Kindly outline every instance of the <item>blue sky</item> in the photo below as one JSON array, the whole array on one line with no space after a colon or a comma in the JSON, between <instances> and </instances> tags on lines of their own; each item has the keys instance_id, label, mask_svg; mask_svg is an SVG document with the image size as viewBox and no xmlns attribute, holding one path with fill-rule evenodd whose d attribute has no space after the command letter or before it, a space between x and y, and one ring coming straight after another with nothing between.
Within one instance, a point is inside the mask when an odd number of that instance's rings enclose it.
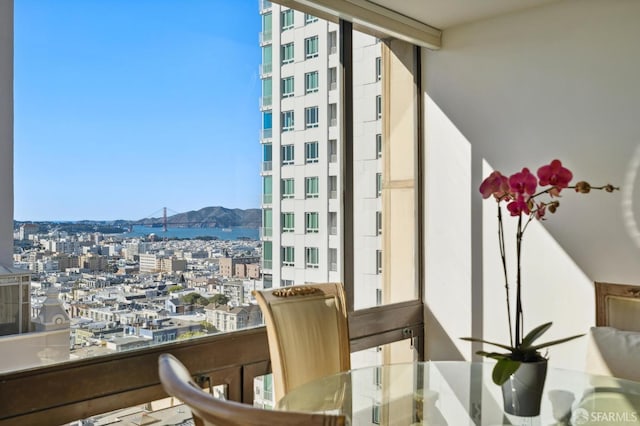
<instances>
[{"instance_id":1,"label":"blue sky","mask_svg":"<svg viewBox=\"0 0 640 426\"><path fill-rule=\"evenodd\" d=\"M15 99L14 156L15 220L138 219L158 214L165 205L171 212L181 212L219 205L231 208L258 208L260 198L260 114L258 107L261 86L258 71L261 58L258 36L261 27L257 0L17 0L15 4Z\"/></svg>"}]
</instances>

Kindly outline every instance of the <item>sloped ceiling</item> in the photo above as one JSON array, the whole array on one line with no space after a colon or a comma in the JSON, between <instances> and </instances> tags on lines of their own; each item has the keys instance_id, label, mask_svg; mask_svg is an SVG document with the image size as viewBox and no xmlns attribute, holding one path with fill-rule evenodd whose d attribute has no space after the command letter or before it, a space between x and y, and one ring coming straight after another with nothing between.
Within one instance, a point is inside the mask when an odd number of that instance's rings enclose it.
<instances>
[{"instance_id":1,"label":"sloped ceiling","mask_svg":"<svg viewBox=\"0 0 640 426\"><path fill-rule=\"evenodd\" d=\"M553 2L558 0L366 0L379 5L439 29L445 29L458 25L488 18Z\"/></svg>"}]
</instances>

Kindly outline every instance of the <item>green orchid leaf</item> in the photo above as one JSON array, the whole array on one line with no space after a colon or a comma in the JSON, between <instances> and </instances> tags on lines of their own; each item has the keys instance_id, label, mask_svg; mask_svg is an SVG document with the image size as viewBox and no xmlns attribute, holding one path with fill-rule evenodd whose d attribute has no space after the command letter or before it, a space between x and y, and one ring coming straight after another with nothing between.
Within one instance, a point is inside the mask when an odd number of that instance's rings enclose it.
<instances>
[{"instance_id":1,"label":"green orchid leaf","mask_svg":"<svg viewBox=\"0 0 640 426\"><path fill-rule=\"evenodd\" d=\"M497 360L499 360L510 357L510 354L504 354L495 352L477 351L476 354L479 355Z\"/></svg>"},{"instance_id":2,"label":"green orchid leaf","mask_svg":"<svg viewBox=\"0 0 640 426\"><path fill-rule=\"evenodd\" d=\"M585 335L586 334L578 334L580 335L576 335L569 337L565 338L544 343L538 345L533 346L529 349L537 351L542 348L562 343L581 337Z\"/></svg>"},{"instance_id":3,"label":"green orchid leaf","mask_svg":"<svg viewBox=\"0 0 640 426\"><path fill-rule=\"evenodd\" d=\"M524 337L520 346L524 349L528 348L532 343L548 330L551 326L553 322L548 322L537 327L532 330Z\"/></svg>"},{"instance_id":4,"label":"green orchid leaf","mask_svg":"<svg viewBox=\"0 0 640 426\"><path fill-rule=\"evenodd\" d=\"M507 381L512 374L516 372L522 362L517 361L507 358L503 358L496 363L492 372L492 376L493 382L497 385L501 385Z\"/></svg>"},{"instance_id":5,"label":"green orchid leaf","mask_svg":"<svg viewBox=\"0 0 640 426\"><path fill-rule=\"evenodd\" d=\"M512 352L516 349L510 346L497 343L488 341L481 339L470 337L462 337L461 340L484 343L499 347Z\"/></svg>"}]
</instances>

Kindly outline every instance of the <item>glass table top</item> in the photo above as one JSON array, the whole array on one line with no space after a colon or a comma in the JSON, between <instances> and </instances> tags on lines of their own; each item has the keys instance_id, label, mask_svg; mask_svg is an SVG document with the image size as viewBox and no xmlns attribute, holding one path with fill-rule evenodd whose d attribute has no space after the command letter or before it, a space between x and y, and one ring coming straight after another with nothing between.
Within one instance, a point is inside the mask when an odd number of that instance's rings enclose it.
<instances>
[{"instance_id":1,"label":"glass table top","mask_svg":"<svg viewBox=\"0 0 640 426\"><path fill-rule=\"evenodd\" d=\"M413 425L418 424L463 426L468 425L640 425L640 383L568 370L548 368L540 415L535 417L518 417L503 413L500 387L494 384L491 379L493 364L461 362L428 362L385 365L356 369L319 379L292 390L279 401L276 410L324 412L344 414L351 425Z\"/></svg>"}]
</instances>

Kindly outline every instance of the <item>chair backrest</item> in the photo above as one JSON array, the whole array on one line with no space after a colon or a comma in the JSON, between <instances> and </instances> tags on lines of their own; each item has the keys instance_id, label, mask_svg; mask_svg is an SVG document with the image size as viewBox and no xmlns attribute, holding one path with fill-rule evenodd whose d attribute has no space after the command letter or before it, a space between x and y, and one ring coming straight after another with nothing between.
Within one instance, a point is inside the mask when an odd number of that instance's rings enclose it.
<instances>
[{"instance_id":1,"label":"chair backrest","mask_svg":"<svg viewBox=\"0 0 640 426\"><path fill-rule=\"evenodd\" d=\"M161 354L159 358L159 375L163 388L169 395L177 398L190 408L196 426L300 426L304 425L317 426L345 426L345 417L341 415L335 415L267 410L233 401L218 399L201 389L193 380L189 372L183 364L171 354Z\"/></svg>"},{"instance_id":2,"label":"chair backrest","mask_svg":"<svg viewBox=\"0 0 640 426\"><path fill-rule=\"evenodd\" d=\"M275 396L277 402L291 389L320 377L350 369L350 350L347 315L344 289L342 283L324 283L288 287L254 292L263 313L267 329Z\"/></svg>"}]
</instances>

